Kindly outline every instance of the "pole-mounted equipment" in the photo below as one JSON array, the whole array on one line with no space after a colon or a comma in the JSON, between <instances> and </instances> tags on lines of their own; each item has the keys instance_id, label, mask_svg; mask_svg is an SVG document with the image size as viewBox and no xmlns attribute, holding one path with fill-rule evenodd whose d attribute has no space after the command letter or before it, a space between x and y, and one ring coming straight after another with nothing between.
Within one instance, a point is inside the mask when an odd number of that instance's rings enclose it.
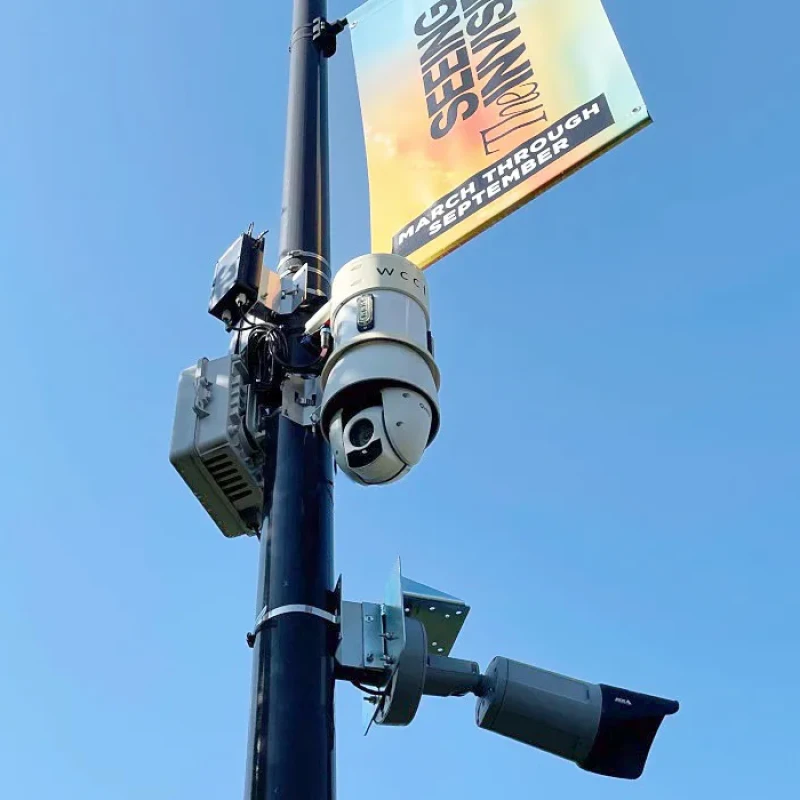
<instances>
[{"instance_id":1,"label":"pole-mounted equipment","mask_svg":"<svg viewBox=\"0 0 800 800\"><path fill-rule=\"evenodd\" d=\"M478 726L572 761L590 772L631 780L640 776L662 718L679 710L676 702L600 684L587 683L498 656L483 674L477 664L450 655L470 608L462 600L402 576L399 560L380 603L343 601L341 579L333 586L333 460L352 481L379 486L403 478L419 461L440 430L439 371L434 356L428 283L420 270L401 255L369 254L346 263L331 282L328 199L327 58L336 52L336 37L346 23L325 21L326 0L294 0L283 209L278 261L274 270L264 266L265 239L249 230L237 238L216 264L209 309L232 336L229 354L215 359L203 358L181 373L169 459L225 536L254 535L261 539L257 614L246 643L255 650L245 800L334 800L334 680L349 681L365 693L365 725L409 725L424 696L477 696L476 719Z\"/></svg>"}]
</instances>

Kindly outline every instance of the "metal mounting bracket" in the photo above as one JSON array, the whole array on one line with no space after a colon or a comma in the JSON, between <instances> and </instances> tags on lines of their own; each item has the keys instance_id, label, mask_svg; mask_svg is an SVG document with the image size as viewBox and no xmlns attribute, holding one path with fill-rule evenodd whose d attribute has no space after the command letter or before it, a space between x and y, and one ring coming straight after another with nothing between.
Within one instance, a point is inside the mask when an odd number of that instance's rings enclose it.
<instances>
[{"instance_id":1,"label":"metal mounting bracket","mask_svg":"<svg viewBox=\"0 0 800 800\"><path fill-rule=\"evenodd\" d=\"M426 629L429 655L449 656L469 612L470 608L464 601L426 585L401 576L404 610L406 616L420 621Z\"/></svg>"},{"instance_id":2,"label":"metal mounting bracket","mask_svg":"<svg viewBox=\"0 0 800 800\"><path fill-rule=\"evenodd\" d=\"M282 414L297 424L306 427L316 425L322 394L318 377L289 374L285 379L282 385Z\"/></svg>"},{"instance_id":3,"label":"metal mounting bracket","mask_svg":"<svg viewBox=\"0 0 800 800\"><path fill-rule=\"evenodd\" d=\"M309 272L309 264L305 264L297 270L282 275L272 270L265 270L262 275L256 307L253 312L258 316L264 316L264 310L275 316L287 316L292 314L301 306L308 296Z\"/></svg>"},{"instance_id":4,"label":"metal mounting bracket","mask_svg":"<svg viewBox=\"0 0 800 800\"><path fill-rule=\"evenodd\" d=\"M342 602L340 617L340 639L336 654L337 670L342 678L358 680L368 676L371 682L381 684L388 676L384 645L385 633L381 604L350 602ZM385 679L381 676L386 672Z\"/></svg>"},{"instance_id":5,"label":"metal mounting bracket","mask_svg":"<svg viewBox=\"0 0 800 800\"><path fill-rule=\"evenodd\" d=\"M208 406L212 398L212 393L211 389L213 385L207 376L207 372L209 361L207 358L201 358L197 364L197 376L194 383L195 389L195 395L193 405L193 410L198 417L204 418L209 416Z\"/></svg>"},{"instance_id":6,"label":"metal mounting bracket","mask_svg":"<svg viewBox=\"0 0 800 800\"><path fill-rule=\"evenodd\" d=\"M470 609L465 602L430 586L411 580L403 575L401 562L399 558L390 576L386 591L386 605L395 615L399 612L401 616L419 620L425 628L428 641L428 652L433 655L449 656Z\"/></svg>"},{"instance_id":7,"label":"metal mounting bracket","mask_svg":"<svg viewBox=\"0 0 800 800\"><path fill-rule=\"evenodd\" d=\"M432 694L448 694L459 691L461 684L454 679L449 679L444 663L450 664L449 669L460 681L463 668L454 668L453 664L467 664L468 683L474 681L474 671L469 663L447 658L454 644L470 608L461 600L424 584L404 578L399 558L387 581L383 603L341 602L339 643L336 653L336 678L383 688L383 694L367 696L363 711L363 727L366 735L373 723L385 725L406 725L413 717L424 688L427 663L437 664L437 674L444 672L427 691Z\"/></svg>"},{"instance_id":8,"label":"metal mounting bracket","mask_svg":"<svg viewBox=\"0 0 800 800\"><path fill-rule=\"evenodd\" d=\"M337 47L336 40L338 34L342 32L347 25L347 19L341 19L334 22L330 22L321 18L315 18L312 24L312 40L320 50L324 58L329 58L335 55Z\"/></svg>"}]
</instances>

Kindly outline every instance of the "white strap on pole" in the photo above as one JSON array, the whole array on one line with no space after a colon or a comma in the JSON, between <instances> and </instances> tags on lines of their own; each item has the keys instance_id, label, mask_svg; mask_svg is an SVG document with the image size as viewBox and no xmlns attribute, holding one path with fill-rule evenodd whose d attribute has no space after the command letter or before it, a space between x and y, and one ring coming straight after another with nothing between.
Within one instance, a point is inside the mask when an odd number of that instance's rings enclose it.
<instances>
[{"instance_id":1,"label":"white strap on pole","mask_svg":"<svg viewBox=\"0 0 800 800\"><path fill-rule=\"evenodd\" d=\"M308 614L323 619L332 624L337 625L339 621L337 616L329 612L310 605L296 604L290 604L270 610L263 609L256 621L256 629L262 626L269 621L275 618L286 614L295 613L299 613Z\"/></svg>"}]
</instances>

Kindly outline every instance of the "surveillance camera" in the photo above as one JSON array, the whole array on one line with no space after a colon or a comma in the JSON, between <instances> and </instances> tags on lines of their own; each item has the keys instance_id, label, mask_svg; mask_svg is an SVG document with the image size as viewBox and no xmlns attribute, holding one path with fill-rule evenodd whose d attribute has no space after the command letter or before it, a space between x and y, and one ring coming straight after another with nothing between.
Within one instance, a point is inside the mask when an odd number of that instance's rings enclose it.
<instances>
[{"instance_id":1,"label":"surveillance camera","mask_svg":"<svg viewBox=\"0 0 800 800\"><path fill-rule=\"evenodd\" d=\"M429 324L429 304L427 283L421 271L403 257L393 255L371 254L351 261L337 273L333 282L330 315L334 347L321 375L323 394L320 422L323 435L331 442L338 466L352 479L363 484L384 484L399 479L418 463L439 429L439 372L433 357Z\"/></svg>"},{"instance_id":2,"label":"surveillance camera","mask_svg":"<svg viewBox=\"0 0 800 800\"><path fill-rule=\"evenodd\" d=\"M337 411L331 423L330 438L336 460L351 477L364 484L384 484L398 479L420 460L430 437L433 416L431 405L423 395L406 388L383 388L379 394L380 403L359 411L345 421L344 410Z\"/></svg>"},{"instance_id":3,"label":"surveillance camera","mask_svg":"<svg viewBox=\"0 0 800 800\"><path fill-rule=\"evenodd\" d=\"M484 678L476 708L476 721L480 727L573 761L589 772L616 778L635 779L641 776L653 741L663 718L678 711L678 702L609 686L588 683L504 658L497 657L492 661Z\"/></svg>"},{"instance_id":4,"label":"surveillance camera","mask_svg":"<svg viewBox=\"0 0 800 800\"><path fill-rule=\"evenodd\" d=\"M478 663L449 657L449 652L462 626L464 602L432 587L412 581L402 575L399 562L388 583L383 606L365 603L342 603L341 641L335 658L342 678L381 689L368 724L407 725L413 720L423 695L442 697L477 695L476 718L477 726L577 763L585 771L616 778L635 779L641 776L652 745L664 717L678 712L678 702L602 684L593 684L497 656L482 675ZM367 413L354 415L342 429L355 440L355 446L373 441L373 408ZM368 656L367 639L384 642L387 657L382 665ZM369 632L365 620L375 621Z\"/></svg>"}]
</instances>

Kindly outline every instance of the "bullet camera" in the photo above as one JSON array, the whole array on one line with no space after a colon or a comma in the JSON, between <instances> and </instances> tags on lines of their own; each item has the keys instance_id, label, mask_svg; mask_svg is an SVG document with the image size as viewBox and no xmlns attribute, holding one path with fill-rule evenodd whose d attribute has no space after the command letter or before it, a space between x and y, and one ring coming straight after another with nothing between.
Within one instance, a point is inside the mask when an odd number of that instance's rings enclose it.
<instances>
[{"instance_id":1,"label":"bullet camera","mask_svg":"<svg viewBox=\"0 0 800 800\"><path fill-rule=\"evenodd\" d=\"M477 695L476 722L479 727L571 761L586 771L613 778L633 780L641 777L652 744L663 719L679 710L678 702L601 684L592 684L501 657L494 658L485 674L481 675L478 663L431 654L426 635L419 636L417 630L424 627L417 619L406 619L407 641L382 698L378 703L374 720L378 725L407 725L414 719L422 695L447 696Z\"/></svg>"},{"instance_id":2,"label":"bullet camera","mask_svg":"<svg viewBox=\"0 0 800 800\"><path fill-rule=\"evenodd\" d=\"M399 479L418 463L439 429L438 391L440 376L433 357L429 321L428 286L422 272L404 258L394 255L372 254L352 260L337 273L333 282L330 317L334 347L321 376L323 391L320 421L323 434L331 443L337 464L351 479L363 484L385 484Z\"/></svg>"},{"instance_id":3,"label":"bullet camera","mask_svg":"<svg viewBox=\"0 0 800 800\"><path fill-rule=\"evenodd\" d=\"M408 725L413 721L424 695L442 697L463 696L470 693L477 697L475 715L477 726L571 761L586 771L609 777L632 780L641 777L653 742L664 717L676 713L680 706L674 701L602 684L593 684L502 657L493 659L484 675L476 662L449 657L467 606L456 598L403 577L399 565L388 581L384 605L343 603L341 643L336 655L339 671L353 681L379 686L383 690L370 698L374 706L369 725ZM374 642L391 644L384 664L374 658ZM369 619L379 626L373 631L365 620Z\"/></svg>"},{"instance_id":4,"label":"bullet camera","mask_svg":"<svg viewBox=\"0 0 800 800\"><path fill-rule=\"evenodd\" d=\"M678 702L605 685L588 683L498 656L492 661L482 682L476 707L476 721L480 727L572 761L589 772L622 779L635 779L641 776L653 741L664 717L676 713L679 708Z\"/></svg>"}]
</instances>

